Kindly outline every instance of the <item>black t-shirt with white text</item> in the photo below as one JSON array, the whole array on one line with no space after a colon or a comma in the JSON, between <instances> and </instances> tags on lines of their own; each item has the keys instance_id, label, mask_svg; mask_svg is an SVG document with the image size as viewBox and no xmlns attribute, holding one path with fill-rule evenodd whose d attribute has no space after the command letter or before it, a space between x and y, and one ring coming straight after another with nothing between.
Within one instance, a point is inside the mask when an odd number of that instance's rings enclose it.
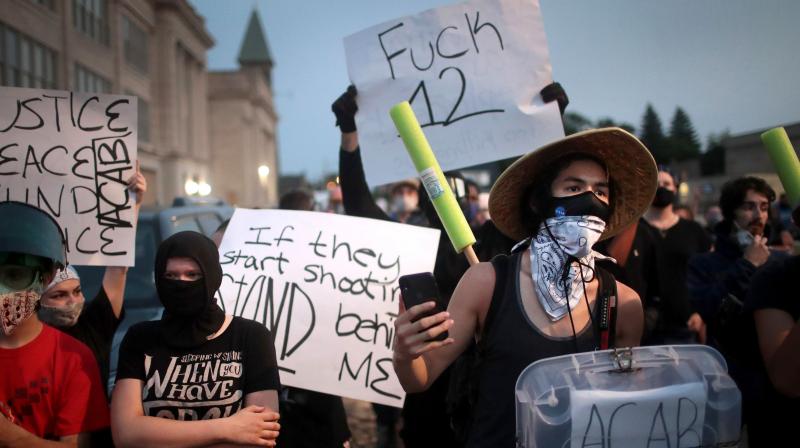
<instances>
[{"instance_id":1,"label":"black t-shirt with white text","mask_svg":"<svg viewBox=\"0 0 800 448\"><path fill-rule=\"evenodd\" d=\"M127 333L120 348L117 381L127 378L143 380L142 403L145 415L180 420L205 420L231 416L244 407L244 399L247 394L265 390L277 390L281 387L273 342L270 332L264 326L253 321L234 316L230 324L221 335L195 348L176 350L166 345L161 334L159 321L145 322L134 325Z\"/></svg>"}]
</instances>

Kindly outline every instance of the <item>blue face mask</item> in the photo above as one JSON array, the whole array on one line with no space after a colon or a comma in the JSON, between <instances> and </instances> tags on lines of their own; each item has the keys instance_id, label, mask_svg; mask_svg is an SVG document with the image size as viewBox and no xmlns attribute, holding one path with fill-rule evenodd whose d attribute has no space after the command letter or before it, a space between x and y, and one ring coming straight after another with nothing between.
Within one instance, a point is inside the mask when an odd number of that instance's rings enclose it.
<instances>
[{"instance_id":1,"label":"blue face mask","mask_svg":"<svg viewBox=\"0 0 800 448\"><path fill-rule=\"evenodd\" d=\"M563 197L551 197L552 207L546 218L560 218L568 216L593 216L598 218L607 223L611 215L611 207L598 198L595 193L588 191L583 193L571 196Z\"/></svg>"}]
</instances>

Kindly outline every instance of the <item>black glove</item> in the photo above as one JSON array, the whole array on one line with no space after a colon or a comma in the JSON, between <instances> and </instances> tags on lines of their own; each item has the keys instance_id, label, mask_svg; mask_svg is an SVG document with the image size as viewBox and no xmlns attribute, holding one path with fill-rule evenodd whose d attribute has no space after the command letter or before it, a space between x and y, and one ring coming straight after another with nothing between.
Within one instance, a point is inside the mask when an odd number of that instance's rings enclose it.
<instances>
[{"instance_id":1,"label":"black glove","mask_svg":"<svg viewBox=\"0 0 800 448\"><path fill-rule=\"evenodd\" d=\"M557 101L562 116L569 102L568 96L562 86L557 82L553 82L542 89L540 93L545 103L548 103L553 101Z\"/></svg>"},{"instance_id":2,"label":"black glove","mask_svg":"<svg viewBox=\"0 0 800 448\"><path fill-rule=\"evenodd\" d=\"M344 93L334 101L331 108L336 117L336 124L340 129L342 133L348 133L357 131L354 117L358 109L355 99L357 94L356 89L354 85L350 85Z\"/></svg>"}]
</instances>

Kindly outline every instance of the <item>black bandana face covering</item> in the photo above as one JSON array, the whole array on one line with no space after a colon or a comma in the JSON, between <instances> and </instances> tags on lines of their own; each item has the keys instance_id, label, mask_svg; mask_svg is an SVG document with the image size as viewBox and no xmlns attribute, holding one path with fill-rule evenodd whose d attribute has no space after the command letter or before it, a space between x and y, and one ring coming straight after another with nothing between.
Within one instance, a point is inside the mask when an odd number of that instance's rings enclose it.
<instances>
[{"instance_id":1,"label":"black bandana face covering","mask_svg":"<svg viewBox=\"0 0 800 448\"><path fill-rule=\"evenodd\" d=\"M611 213L610 206L598 198L594 192L588 191L573 196L561 197L552 197L551 200L553 205L548 218L560 218L566 216L594 216L607 223Z\"/></svg>"},{"instance_id":2,"label":"black bandana face covering","mask_svg":"<svg viewBox=\"0 0 800 448\"><path fill-rule=\"evenodd\" d=\"M217 248L213 241L199 233L187 231L177 233L162 242L157 252L155 264L155 278L158 295L165 309L161 321L161 331L166 344L178 348L189 348L198 346L206 342L209 335L214 334L223 324L225 317L223 310L218 306L214 296L221 283L222 275ZM164 278L168 259L177 257L190 258L198 264L203 274L203 278L195 281L183 281Z\"/></svg>"}]
</instances>

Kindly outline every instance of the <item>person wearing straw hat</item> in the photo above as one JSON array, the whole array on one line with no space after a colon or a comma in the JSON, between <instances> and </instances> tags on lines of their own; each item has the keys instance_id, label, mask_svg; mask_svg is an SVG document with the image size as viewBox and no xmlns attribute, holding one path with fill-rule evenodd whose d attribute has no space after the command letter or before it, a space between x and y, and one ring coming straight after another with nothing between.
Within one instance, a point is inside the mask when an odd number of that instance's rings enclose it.
<instances>
[{"instance_id":1,"label":"person wearing straw hat","mask_svg":"<svg viewBox=\"0 0 800 448\"><path fill-rule=\"evenodd\" d=\"M425 390L468 346L471 338L477 339L479 358L475 401L466 446L514 447L514 385L523 368L540 359L609 346L637 346L643 330L643 310L637 294L595 265L595 260L604 257L591 249L597 241L610 238L639 218L649 206L656 189L656 164L646 147L630 133L616 127L581 132L544 146L520 158L499 177L490 194L489 211L499 231L520 242L510 256L497 256L489 263L480 263L470 268L458 284L446 312L425 316L435 306L432 301L402 311L395 322L394 368L406 392ZM448 330L448 338L440 341L433 339Z\"/></svg>"}]
</instances>

